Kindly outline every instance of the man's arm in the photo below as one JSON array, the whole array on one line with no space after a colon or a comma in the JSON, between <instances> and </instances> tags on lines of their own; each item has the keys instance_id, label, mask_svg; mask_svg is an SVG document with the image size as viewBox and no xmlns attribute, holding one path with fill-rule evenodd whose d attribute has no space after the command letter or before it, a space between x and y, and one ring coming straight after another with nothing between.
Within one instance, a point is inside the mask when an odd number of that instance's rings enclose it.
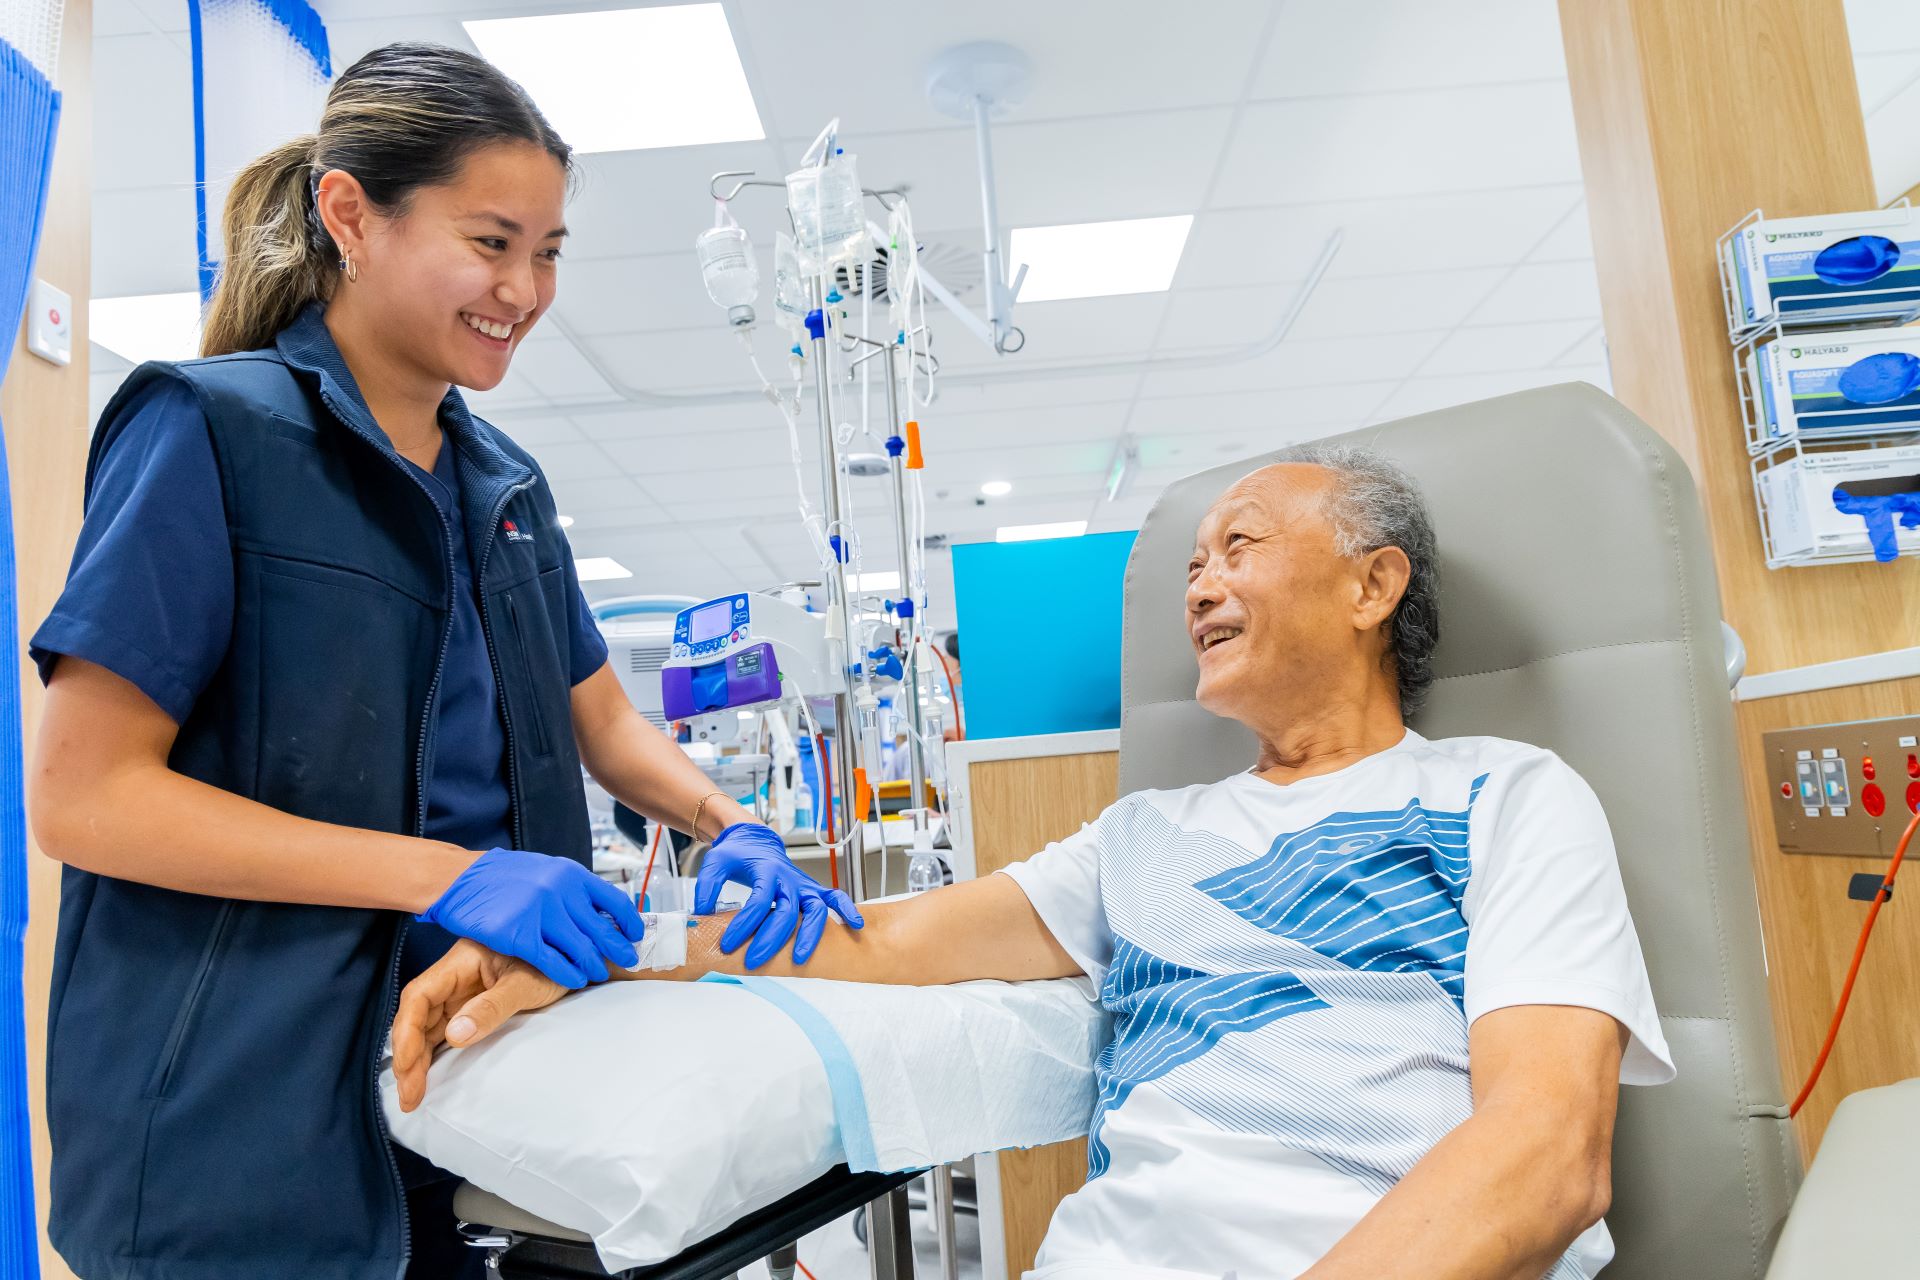
<instances>
[{"instance_id":1,"label":"man's arm","mask_svg":"<svg viewBox=\"0 0 1920 1280\"><path fill-rule=\"evenodd\" d=\"M1474 1113L1437 1145L1301 1280L1539 1280L1579 1234L1603 1216L1610 1201L1610 1159L1621 1059L1629 1033L1607 1014L1584 1008L1534 1005L1498 1009L1475 1020L1469 1034Z\"/></svg>"},{"instance_id":2,"label":"man's arm","mask_svg":"<svg viewBox=\"0 0 1920 1280\"><path fill-rule=\"evenodd\" d=\"M1058 943L1017 883L998 874L960 883L903 900L865 906L866 928L855 931L836 921L829 925L816 952L803 968L783 953L754 971L757 976L795 976L905 985L940 985L976 979L1016 981L1078 975L1082 969ZM393 1026L394 1067L403 1111L412 1111L423 1097L432 1053L442 1042L462 1047L478 1041L515 1014L549 1006L568 992L529 966L507 960L464 939L403 990ZM613 979L694 980L709 973L744 974L743 955L721 953L718 943L729 917L721 915L705 919L688 935L688 964L674 970L629 972L613 969Z\"/></svg>"}]
</instances>

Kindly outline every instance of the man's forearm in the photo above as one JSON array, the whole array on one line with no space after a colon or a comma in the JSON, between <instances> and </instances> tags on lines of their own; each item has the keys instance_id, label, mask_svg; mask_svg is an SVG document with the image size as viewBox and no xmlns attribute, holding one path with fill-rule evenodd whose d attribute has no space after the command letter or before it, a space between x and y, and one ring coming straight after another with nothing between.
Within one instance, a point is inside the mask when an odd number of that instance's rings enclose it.
<instances>
[{"instance_id":1,"label":"man's forearm","mask_svg":"<svg viewBox=\"0 0 1920 1280\"><path fill-rule=\"evenodd\" d=\"M1018 886L1005 876L986 876L893 902L862 904L865 927L855 931L836 919L829 921L817 950L804 966L794 964L786 950L752 972L757 976L807 977L903 985L940 985L976 979L1019 980L1074 975L1081 971L1046 931ZM710 973L745 974L744 947L727 956L719 950L719 940L730 918L725 914L704 918L687 936L687 964L675 970L615 973L615 977L692 980Z\"/></svg>"},{"instance_id":2,"label":"man's forearm","mask_svg":"<svg viewBox=\"0 0 1920 1280\"><path fill-rule=\"evenodd\" d=\"M1437 1145L1301 1280L1540 1280L1581 1231L1599 1219L1606 1207L1608 1153L1580 1137L1582 1126L1565 1124L1554 1115L1517 1115L1505 1110L1476 1112Z\"/></svg>"}]
</instances>

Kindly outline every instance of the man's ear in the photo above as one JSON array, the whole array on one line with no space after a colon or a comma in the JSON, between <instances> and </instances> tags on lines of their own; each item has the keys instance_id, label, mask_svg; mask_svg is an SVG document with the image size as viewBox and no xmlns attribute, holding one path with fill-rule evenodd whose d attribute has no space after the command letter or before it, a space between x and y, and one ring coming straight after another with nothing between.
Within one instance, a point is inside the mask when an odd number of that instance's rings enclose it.
<instances>
[{"instance_id":1,"label":"man's ear","mask_svg":"<svg viewBox=\"0 0 1920 1280\"><path fill-rule=\"evenodd\" d=\"M1356 630L1367 631L1378 626L1391 616L1405 594L1411 575L1410 559L1402 549L1396 546L1387 546L1368 554L1360 563L1358 580L1359 588L1354 617Z\"/></svg>"}]
</instances>

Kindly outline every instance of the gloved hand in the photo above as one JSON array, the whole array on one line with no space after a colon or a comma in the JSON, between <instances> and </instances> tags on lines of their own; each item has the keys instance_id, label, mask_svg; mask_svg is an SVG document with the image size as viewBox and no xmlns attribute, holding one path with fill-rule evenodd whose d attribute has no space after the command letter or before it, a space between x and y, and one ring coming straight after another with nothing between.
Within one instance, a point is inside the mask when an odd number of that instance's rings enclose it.
<instances>
[{"instance_id":1,"label":"gloved hand","mask_svg":"<svg viewBox=\"0 0 1920 1280\"><path fill-rule=\"evenodd\" d=\"M777 954L798 929L793 948L793 963L804 966L818 945L832 911L857 930L865 922L847 894L825 888L797 868L788 857L780 836L762 823L737 823L723 830L705 855L696 883L694 914L707 915L715 911L722 886L729 881L750 886L750 900L738 911L720 939L721 951L730 954L752 936L744 961L748 970L755 969Z\"/></svg>"},{"instance_id":2,"label":"gloved hand","mask_svg":"<svg viewBox=\"0 0 1920 1280\"><path fill-rule=\"evenodd\" d=\"M418 919L474 940L499 953L528 961L554 982L575 990L608 977L607 960L628 968L639 961L635 946L645 929L639 912L628 897L575 861L539 853L495 848L479 856Z\"/></svg>"}]
</instances>

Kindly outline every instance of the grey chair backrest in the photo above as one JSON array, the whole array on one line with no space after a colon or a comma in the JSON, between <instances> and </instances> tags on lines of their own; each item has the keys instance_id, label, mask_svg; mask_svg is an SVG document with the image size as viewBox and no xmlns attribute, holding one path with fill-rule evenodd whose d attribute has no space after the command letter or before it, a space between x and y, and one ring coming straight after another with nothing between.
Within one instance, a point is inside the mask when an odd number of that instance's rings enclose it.
<instances>
[{"instance_id":1,"label":"grey chair backrest","mask_svg":"<svg viewBox=\"0 0 1920 1280\"><path fill-rule=\"evenodd\" d=\"M1554 750L1593 785L1608 815L1678 1079L1664 1087L1623 1089L1615 1147L1613 1207L1607 1218L1619 1251L1607 1280L1758 1278L1800 1177L1788 1121L1758 1113L1781 1104L1714 568L1702 512L1689 472L1673 449L1617 402L1584 383L1555 386L1450 409L1339 436L1394 458L1418 480L1429 504L1441 552L1441 632L1434 690L1413 727L1428 737L1493 734ZM1202 513L1228 484L1274 459L1270 454L1198 473L1168 487L1142 526L1126 572L1121 793L1218 779L1253 763L1253 736L1194 703L1196 672L1184 621L1185 570Z\"/></svg>"}]
</instances>

